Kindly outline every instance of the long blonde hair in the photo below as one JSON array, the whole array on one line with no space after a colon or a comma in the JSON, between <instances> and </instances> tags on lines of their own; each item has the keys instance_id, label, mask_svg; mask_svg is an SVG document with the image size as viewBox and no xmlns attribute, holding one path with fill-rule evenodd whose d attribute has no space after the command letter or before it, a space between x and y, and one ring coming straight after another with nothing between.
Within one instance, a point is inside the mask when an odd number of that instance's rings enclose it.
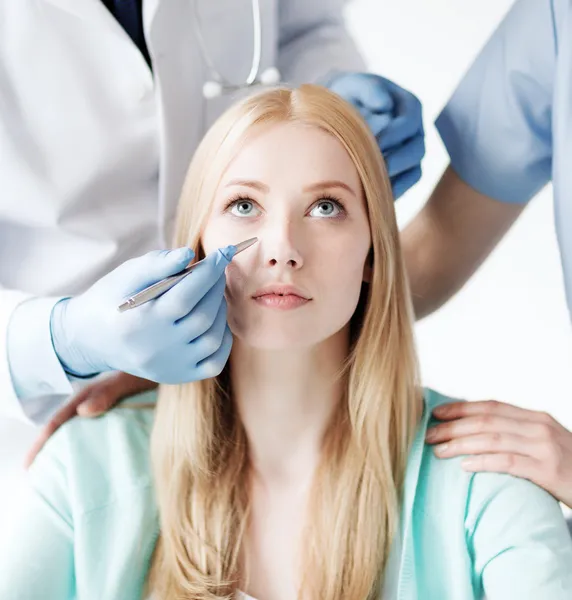
<instances>
[{"instance_id":1,"label":"long blonde hair","mask_svg":"<svg viewBox=\"0 0 572 600\"><path fill-rule=\"evenodd\" d=\"M351 321L352 342L344 373L345 395L326 433L319 467L314 477L302 547L304 569L300 598L320 600L365 600L379 596L391 541L398 526L401 494L408 453L422 412L409 294L401 253L390 185L376 141L358 113L340 97L319 86L304 85L297 89L276 88L245 99L223 114L205 136L191 163L178 207L174 246L190 245L201 258L200 236L208 217L215 191L227 166L259 126L288 122L302 123L328 132L343 144L358 171L363 186L371 231L371 281L364 285L358 307ZM248 488L249 456L246 434L233 403L228 367L218 376L198 382L160 388L151 448L161 534L152 562L148 587L158 600L233 598L249 566L241 564L241 553L250 513Z\"/></svg>"}]
</instances>

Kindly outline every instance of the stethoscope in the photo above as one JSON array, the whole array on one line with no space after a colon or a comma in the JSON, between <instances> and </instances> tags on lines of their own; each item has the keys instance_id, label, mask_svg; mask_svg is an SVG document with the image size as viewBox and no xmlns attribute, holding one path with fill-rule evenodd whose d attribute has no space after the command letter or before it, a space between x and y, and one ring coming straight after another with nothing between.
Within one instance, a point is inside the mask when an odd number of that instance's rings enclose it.
<instances>
[{"instance_id":1,"label":"stethoscope","mask_svg":"<svg viewBox=\"0 0 572 600\"><path fill-rule=\"evenodd\" d=\"M193 0L194 10L194 26L204 60L211 72L212 80L206 81L203 86L203 96L208 99L259 85L268 85L277 84L280 80L280 73L276 67L269 67L260 74L260 66L262 50L261 12L259 0L251 0L253 24L253 43L254 43L251 69L245 82L240 84L233 84L224 78L216 68L208 52L201 30L197 4L197 0Z\"/></svg>"}]
</instances>

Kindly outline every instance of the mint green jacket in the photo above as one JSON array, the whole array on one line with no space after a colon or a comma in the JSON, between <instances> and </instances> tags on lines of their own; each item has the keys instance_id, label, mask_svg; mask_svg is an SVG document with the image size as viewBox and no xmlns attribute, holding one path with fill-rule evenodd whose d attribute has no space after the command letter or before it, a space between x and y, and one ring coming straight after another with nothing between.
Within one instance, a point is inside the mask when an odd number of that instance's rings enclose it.
<instances>
[{"instance_id":1,"label":"mint green jacket","mask_svg":"<svg viewBox=\"0 0 572 600\"><path fill-rule=\"evenodd\" d=\"M75 419L56 432L29 471L30 489L8 531L0 536L0 600L140 600L153 548L159 531L148 454L154 411L119 407L99 419ZM472 600L486 596L487 600L570 600L572 596L572 543L560 507L553 497L530 482L499 474L469 474L460 469L460 459L438 460L424 440L432 408L450 400L428 389L425 393L425 410L408 462L402 512L400 553L389 576L396 582L396 596L382 600Z\"/></svg>"}]
</instances>

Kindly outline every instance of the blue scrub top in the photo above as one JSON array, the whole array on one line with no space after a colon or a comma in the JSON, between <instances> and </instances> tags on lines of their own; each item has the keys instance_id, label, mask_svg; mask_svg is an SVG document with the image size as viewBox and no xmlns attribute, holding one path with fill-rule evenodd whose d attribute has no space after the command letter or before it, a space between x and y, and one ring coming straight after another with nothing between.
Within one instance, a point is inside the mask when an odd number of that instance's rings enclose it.
<instances>
[{"instance_id":1,"label":"blue scrub top","mask_svg":"<svg viewBox=\"0 0 572 600\"><path fill-rule=\"evenodd\" d=\"M572 319L572 3L568 0L517 0L469 70L436 122L437 128L450 155L452 167L461 178L478 191L500 201L525 204L552 179L554 191L556 228L561 255L569 311Z\"/></svg>"}]
</instances>

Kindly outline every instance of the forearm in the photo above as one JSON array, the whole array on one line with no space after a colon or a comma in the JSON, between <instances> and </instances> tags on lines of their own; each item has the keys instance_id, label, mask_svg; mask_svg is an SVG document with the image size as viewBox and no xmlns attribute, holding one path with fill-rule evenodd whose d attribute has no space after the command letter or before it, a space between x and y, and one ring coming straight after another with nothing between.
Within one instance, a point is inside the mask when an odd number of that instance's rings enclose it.
<instances>
[{"instance_id":1,"label":"forearm","mask_svg":"<svg viewBox=\"0 0 572 600\"><path fill-rule=\"evenodd\" d=\"M521 213L525 205L520 205L498 202L476 191L459 178L449 166L427 203L401 233L401 240L416 316L420 319L434 312L458 292L482 264Z\"/></svg>"}]
</instances>

